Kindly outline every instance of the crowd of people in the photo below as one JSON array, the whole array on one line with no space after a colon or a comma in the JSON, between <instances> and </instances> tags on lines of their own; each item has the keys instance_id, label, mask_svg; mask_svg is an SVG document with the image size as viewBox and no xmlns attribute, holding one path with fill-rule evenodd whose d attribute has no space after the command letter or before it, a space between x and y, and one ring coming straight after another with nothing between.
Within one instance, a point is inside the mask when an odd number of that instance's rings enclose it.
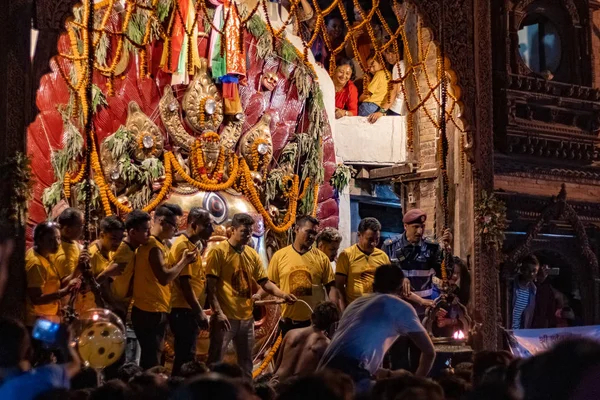
<instances>
[{"instance_id":1,"label":"crowd of people","mask_svg":"<svg viewBox=\"0 0 600 400\"><path fill-rule=\"evenodd\" d=\"M404 234L381 243L381 224L374 218L365 218L359 223L357 243L340 252L341 234L331 227L319 231L319 221L310 215L297 218L292 243L275 252L265 267L251 240L255 221L249 214L234 214L225 240L207 249L214 227L210 213L201 208L192 208L183 222L184 211L175 204L163 204L151 215L136 209L123 221L113 215L100 221L98 238L85 249L80 243L84 227L83 213L73 208L64 209L55 222L42 222L34 228L33 247L26 253L27 313L24 323L6 318L0 319L0 398L4 399L199 398L273 399L300 398L446 399L479 398L517 399L586 398L595 387L591 384L600 367L600 343L582 340L560 343L553 351L525 360L514 360L507 352L477 353L472 361L437 371L435 381L428 378L437 355L431 337L421 321L436 303L440 290L453 293L457 300L437 312L434 328L444 336L458 329L457 306L469 303L470 276L466 262L452 256L447 287L441 288L438 278L444 260L451 251L452 234L445 230L440 243L424 236L427 214L415 208L404 215ZM96 371L82 366L70 329L50 351L40 340L30 338L37 320L61 323L67 303L79 314L102 304L131 324L141 351L139 363L127 362L125 354L99 376ZM270 369L253 380L254 303L269 296L282 300L279 328L283 339ZM527 325L535 289L531 279L540 267L526 262L516 288L512 319L515 330ZM210 344L206 365L196 359L196 343L201 330L209 331ZM164 365L167 326L174 336L174 359L169 371ZM230 342L236 350L237 364L224 364L224 356ZM540 381L556 378L542 389ZM326 301L316 302L320 290ZM549 361L562 363L551 368Z\"/></svg>"}]
</instances>

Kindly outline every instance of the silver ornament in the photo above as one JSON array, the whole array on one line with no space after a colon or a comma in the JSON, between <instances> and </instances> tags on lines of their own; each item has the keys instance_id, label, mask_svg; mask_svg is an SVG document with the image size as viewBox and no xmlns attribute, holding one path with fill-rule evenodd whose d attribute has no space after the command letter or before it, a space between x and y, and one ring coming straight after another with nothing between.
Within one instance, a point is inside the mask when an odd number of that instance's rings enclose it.
<instances>
[{"instance_id":1,"label":"silver ornament","mask_svg":"<svg viewBox=\"0 0 600 400\"><path fill-rule=\"evenodd\" d=\"M217 104L215 100L213 99L207 99L204 106L205 112L210 115L214 114L216 110Z\"/></svg>"},{"instance_id":2,"label":"silver ornament","mask_svg":"<svg viewBox=\"0 0 600 400\"><path fill-rule=\"evenodd\" d=\"M142 140L142 141L144 148L149 149L151 149L154 145L154 138L150 135L145 135Z\"/></svg>"},{"instance_id":3,"label":"silver ornament","mask_svg":"<svg viewBox=\"0 0 600 400\"><path fill-rule=\"evenodd\" d=\"M263 155L267 154L268 150L269 150L269 146L268 145L264 143L260 143L257 147L257 150L259 154Z\"/></svg>"}]
</instances>

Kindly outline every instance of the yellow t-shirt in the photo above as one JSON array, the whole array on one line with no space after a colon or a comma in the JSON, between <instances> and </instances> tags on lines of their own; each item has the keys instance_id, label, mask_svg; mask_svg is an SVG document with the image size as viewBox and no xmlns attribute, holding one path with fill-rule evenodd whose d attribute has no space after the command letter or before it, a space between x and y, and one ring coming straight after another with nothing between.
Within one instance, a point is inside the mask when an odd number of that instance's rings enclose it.
<instances>
[{"instance_id":1,"label":"yellow t-shirt","mask_svg":"<svg viewBox=\"0 0 600 400\"><path fill-rule=\"evenodd\" d=\"M96 277L108 267L111 256L109 252L109 259L105 258L100 251L97 243L93 243L88 249L90 256L90 265L93 276ZM98 308L95 300L95 296L91 290L78 293L77 297L74 304L75 309L80 315L91 308Z\"/></svg>"},{"instance_id":2,"label":"yellow t-shirt","mask_svg":"<svg viewBox=\"0 0 600 400\"><path fill-rule=\"evenodd\" d=\"M135 265L135 249L131 247L129 243L123 241L112 255L111 263L126 264L125 268L121 275L115 277L111 284L111 292L115 299L120 302L129 303L131 299L130 287Z\"/></svg>"},{"instance_id":3,"label":"yellow t-shirt","mask_svg":"<svg viewBox=\"0 0 600 400\"><path fill-rule=\"evenodd\" d=\"M260 258L257 252L249 246L244 246L243 252L239 253L226 240L212 248L207 257L206 275L217 278L216 293L217 299L224 314L227 318L235 320L246 320L252 318L253 305L251 300L252 292L252 279L258 282L268 279Z\"/></svg>"},{"instance_id":4,"label":"yellow t-shirt","mask_svg":"<svg viewBox=\"0 0 600 400\"><path fill-rule=\"evenodd\" d=\"M313 299L313 285L326 285L334 283L335 277L328 257L318 249L314 248L303 254L298 253L291 244L275 253L270 262L268 270L268 276L283 292L292 294L305 301L314 309L315 303ZM309 308L300 301L292 305L282 305L282 317L298 321L303 321L310 320L311 312Z\"/></svg>"},{"instance_id":5,"label":"yellow t-shirt","mask_svg":"<svg viewBox=\"0 0 600 400\"><path fill-rule=\"evenodd\" d=\"M346 300L348 304L365 294L373 292L373 285L375 270L382 265L389 264L390 260L386 253L381 250L376 248L370 255L365 254L356 244L342 251L339 256L336 265L336 274L347 276L346 291Z\"/></svg>"},{"instance_id":6,"label":"yellow t-shirt","mask_svg":"<svg viewBox=\"0 0 600 400\"><path fill-rule=\"evenodd\" d=\"M146 245L139 247L136 252L133 283L133 298L134 306L144 311L151 312L163 312L168 313L170 310L170 285L161 285L158 281L149 263L149 254L152 248L158 248L163 254L164 260L168 265L168 248L159 240L152 235Z\"/></svg>"},{"instance_id":7,"label":"yellow t-shirt","mask_svg":"<svg viewBox=\"0 0 600 400\"><path fill-rule=\"evenodd\" d=\"M363 102L368 102L377 104L378 106L382 105L388 91L388 79L386 75L385 70L380 70L375 73L368 86L368 91L372 94Z\"/></svg>"},{"instance_id":8,"label":"yellow t-shirt","mask_svg":"<svg viewBox=\"0 0 600 400\"><path fill-rule=\"evenodd\" d=\"M27 284L27 288L41 288L43 294L49 294L58 292L60 288L60 279L56 270L49 260L39 254L32 248L26 252L25 259L25 264ZM26 301L27 314L26 319L26 324L32 327L37 317L39 317L50 320L54 322L60 322L60 300L55 300L50 303L41 305L34 305L28 295Z\"/></svg>"},{"instance_id":9,"label":"yellow t-shirt","mask_svg":"<svg viewBox=\"0 0 600 400\"><path fill-rule=\"evenodd\" d=\"M190 284L195 295L199 301L201 308L204 304L206 299L205 292L206 277L204 269L202 265L202 258L198 257L197 261L189 264L181 270L178 278L173 281L171 297L171 308L191 308L183 294L179 280L180 276L190 276ZM174 266L181 260L184 250L195 251L195 245L190 241L186 235L182 234L175 239L169 251L169 263Z\"/></svg>"},{"instance_id":10,"label":"yellow t-shirt","mask_svg":"<svg viewBox=\"0 0 600 400\"><path fill-rule=\"evenodd\" d=\"M58 251L51 260L57 271L59 275L60 279L62 279L71 274L74 270L78 263L81 248L80 244L76 242L70 243L62 241Z\"/></svg>"}]
</instances>

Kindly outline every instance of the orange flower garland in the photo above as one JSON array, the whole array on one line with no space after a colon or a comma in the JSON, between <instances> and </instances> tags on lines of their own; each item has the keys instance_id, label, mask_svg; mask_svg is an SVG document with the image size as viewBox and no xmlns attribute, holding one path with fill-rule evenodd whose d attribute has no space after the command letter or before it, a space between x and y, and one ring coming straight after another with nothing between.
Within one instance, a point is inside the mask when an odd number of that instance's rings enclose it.
<instances>
[{"instance_id":1,"label":"orange flower garland","mask_svg":"<svg viewBox=\"0 0 600 400\"><path fill-rule=\"evenodd\" d=\"M260 144L269 144L266 140L262 138L257 138L259 139L256 139L253 145L251 150L251 154L252 170L254 171L258 171L261 163L263 162L264 158L265 155L263 155L258 152L258 148ZM264 164L263 167L267 167Z\"/></svg>"},{"instance_id":2,"label":"orange flower garland","mask_svg":"<svg viewBox=\"0 0 600 400\"><path fill-rule=\"evenodd\" d=\"M199 112L200 124L203 127L206 122L206 114L208 114L205 109L206 102L209 100L213 100L215 99L211 96L206 96L208 97L204 97L200 102L199 107L200 114ZM214 125L218 125L218 116L216 110L211 116L210 114L211 122ZM211 132L209 133L214 133L219 137L215 132ZM203 136L205 135L204 133Z\"/></svg>"},{"instance_id":3,"label":"orange flower garland","mask_svg":"<svg viewBox=\"0 0 600 400\"><path fill-rule=\"evenodd\" d=\"M172 152L166 152L164 157L165 159L165 164L170 163L177 174L178 174L189 184L201 190L211 192L225 190L233 186L234 183L238 176L239 166L239 162L236 156L232 156L233 166L229 178L226 182L218 184L213 184L201 182L198 181L189 176L177 161Z\"/></svg>"},{"instance_id":4,"label":"orange flower garland","mask_svg":"<svg viewBox=\"0 0 600 400\"><path fill-rule=\"evenodd\" d=\"M282 342L282 334L280 333L276 341L270 351L261 363L261 364L254 372L253 370L252 377L253 379L259 376L266 368L273 358L280 346Z\"/></svg>"},{"instance_id":5,"label":"orange flower garland","mask_svg":"<svg viewBox=\"0 0 600 400\"><path fill-rule=\"evenodd\" d=\"M265 209L260 200L260 198L254 186L250 168L248 166L245 160L241 159L242 177L244 181L240 184L244 193L248 199L263 217L265 224L273 231L277 233L285 233L295 224L298 199L299 185L299 175L294 175L292 188L289 197L289 206L284 219L285 223L279 226L274 223L270 214Z\"/></svg>"},{"instance_id":6,"label":"orange flower garland","mask_svg":"<svg viewBox=\"0 0 600 400\"><path fill-rule=\"evenodd\" d=\"M318 206L319 184L317 183L316 183L315 182L313 190L314 192L313 207L311 215L316 218Z\"/></svg>"}]
</instances>

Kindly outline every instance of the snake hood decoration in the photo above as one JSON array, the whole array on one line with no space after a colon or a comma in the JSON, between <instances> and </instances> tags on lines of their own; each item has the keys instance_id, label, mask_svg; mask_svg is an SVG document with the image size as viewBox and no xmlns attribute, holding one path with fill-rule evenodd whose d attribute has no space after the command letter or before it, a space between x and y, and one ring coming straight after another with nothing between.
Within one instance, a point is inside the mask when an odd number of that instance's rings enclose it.
<instances>
[{"instance_id":1,"label":"snake hood decoration","mask_svg":"<svg viewBox=\"0 0 600 400\"><path fill-rule=\"evenodd\" d=\"M93 77L93 147L86 149L83 111L86 106L80 83L88 80L81 60L86 53L85 39L88 33L82 24L85 6L77 6L58 42L59 54L51 61L50 72L43 77L37 95L39 114L28 130L28 148L36 181L28 226L28 239L33 226L66 205L82 207L83 196L82 183L87 150L91 152L93 186L91 204L96 221L109 214L124 215L136 207L150 212L162 202L174 201L184 206L205 206L226 227L232 216L228 209L244 209L252 213L262 229L257 245L268 247L267 233L284 235L301 212L317 215L325 226L338 227L338 209L333 189L328 183L336 165L330 127L313 67L303 60L301 52L283 37L265 41L270 34L261 16L242 10L236 24L221 19L222 28L215 26L215 15L224 10L199 2L157 0L144 7L128 2L123 6L111 1L96 5L95 66ZM276 77L266 91L262 81L265 75ZM210 192L222 201L211 210ZM113 33L122 30L127 38ZM288 151L302 146L303 151ZM243 53L244 58L231 56Z\"/></svg>"}]
</instances>

